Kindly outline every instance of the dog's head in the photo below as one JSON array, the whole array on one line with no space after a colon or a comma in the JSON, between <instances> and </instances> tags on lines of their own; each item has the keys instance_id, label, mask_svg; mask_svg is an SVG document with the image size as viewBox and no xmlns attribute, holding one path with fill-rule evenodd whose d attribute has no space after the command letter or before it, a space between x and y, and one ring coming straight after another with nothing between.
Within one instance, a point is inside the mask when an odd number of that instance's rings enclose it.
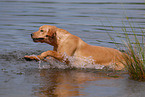
<instances>
[{"instance_id":1,"label":"dog's head","mask_svg":"<svg viewBox=\"0 0 145 97\"><path fill-rule=\"evenodd\" d=\"M53 45L54 42L56 38L55 39L57 27L55 26L48 25L44 25L40 27L38 31L31 34L31 36L34 42L48 43L49 44Z\"/></svg>"}]
</instances>

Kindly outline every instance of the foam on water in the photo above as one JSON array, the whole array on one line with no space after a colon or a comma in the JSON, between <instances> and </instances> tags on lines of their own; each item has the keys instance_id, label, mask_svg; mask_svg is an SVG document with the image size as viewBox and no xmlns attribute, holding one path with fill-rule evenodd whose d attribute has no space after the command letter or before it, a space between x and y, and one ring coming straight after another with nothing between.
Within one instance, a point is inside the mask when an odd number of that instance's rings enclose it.
<instances>
[{"instance_id":1,"label":"foam on water","mask_svg":"<svg viewBox=\"0 0 145 97\"><path fill-rule=\"evenodd\" d=\"M33 55L35 54L29 56L35 56L39 61L38 60L39 63L38 65L40 70L41 68L42 70L41 65L42 60L41 62L40 58L37 57L37 55Z\"/></svg>"},{"instance_id":2,"label":"foam on water","mask_svg":"<svg viewBox=\"0 0 145 97\"><path fill-rule=\"evenodd\" d=\"M90 57L74 57L70 58L72 67L81 68L88 68L99 69L103 69L104 67L104 65L96 64L95 65L95 61L92 59L91 55Z\"/></svg>"},{"instance_id":3,"label":"foam on water","mask_svg":"<svg viewBox=\"0 0 145 97\"><path fill-rule=\"evenodd\" d=\"M103 69L105 66L104 65L96 64L95 63L91 56L89 57L80 57L70 56L66 56L64 53L65 59L64 57L64 61L67 59L71 62L68 64L66 64L63 62L61 62L51 57L47 60L46 58L47 62L44 62L39 59L36 55L31 55L34 56L35 56L40 60L38 65L39 67L39 69L55 68L59 68L63 69L70 68L86 68L99 69Z\"/></svg>"}]
</instances>

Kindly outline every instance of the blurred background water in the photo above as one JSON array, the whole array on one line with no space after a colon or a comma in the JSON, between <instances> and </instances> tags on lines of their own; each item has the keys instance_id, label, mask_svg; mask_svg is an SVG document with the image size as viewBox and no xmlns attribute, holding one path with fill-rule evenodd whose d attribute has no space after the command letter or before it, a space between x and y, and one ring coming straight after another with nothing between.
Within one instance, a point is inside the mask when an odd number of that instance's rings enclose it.
<instances>
[{"instance_id":1,"label":"blurred background water","mask_svg":"<svg viewBox=\"0 0 145 97\"><path fill-rule=\"evenodd\" d=\"M111 40L108 35L107 32L116 40L116 43L121 44L120 37L116 33L120 34L121 36L125 34L122 30L124 24L130 37L132 37L132 32L129 24L127 18L131 21L134 28L139 39L143 34L140 30L145 31L145 0L80 0L0 0L0 65L0 97L34 97L38 96L43 97L72 97L70 96L90 97L144 97L145 84L140 82L129 80L127 75L122 75L118 78L108 77L106 73L99 72L95 70L70 70L54 69L38 70L38 62L27 62L21 58L27 54L39 54L47 50L52 49L52 47L46 44L36 43L33 42L30 36L31 33L37 31L40 26L48 24L49 25L54 25L60 28L65 29L71 33L82 38L86 42L92 45L103 46L107 47L116 48L115 44Z\"/></svg>"}]
</instances>

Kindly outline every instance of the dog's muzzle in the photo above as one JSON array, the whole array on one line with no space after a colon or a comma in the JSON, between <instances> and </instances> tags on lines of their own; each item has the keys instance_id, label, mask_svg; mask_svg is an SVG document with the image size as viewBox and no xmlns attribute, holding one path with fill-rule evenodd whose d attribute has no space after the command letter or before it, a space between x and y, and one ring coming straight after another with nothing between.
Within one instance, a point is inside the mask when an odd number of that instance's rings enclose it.
<instances>
[{"instance_id":1,"label":"dog's muzzle","mask_svg":"<svg viewBox=\"0 0 145 97\"><path fill-rule=\"evenodd\" d=\"M44 38L33 38L33 41L40 41L44 40Z\"/></svg>"},{"instance_id":2,"label":"dog's muzzle","mask_svg":"<svg viewBox=\"0 0 145 97\"><path fill-rule=\"evenodd\" d=\"M31 36L34 42L37 41L41 41L45 39L43 38L33 38L33 35L35 34L31 34Z\"/></svg>"}]
</instances>

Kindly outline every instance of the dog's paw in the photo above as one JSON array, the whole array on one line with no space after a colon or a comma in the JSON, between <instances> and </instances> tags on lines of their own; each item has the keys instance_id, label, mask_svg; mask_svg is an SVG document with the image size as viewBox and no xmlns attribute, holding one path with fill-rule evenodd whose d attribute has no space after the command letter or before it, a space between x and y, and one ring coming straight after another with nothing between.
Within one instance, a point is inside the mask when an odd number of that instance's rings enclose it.
<instances>
[{"instance_id":1,"label":"dog's paw","mask_svg":"<svg viewBox=\"0 0 145 97\"><path fill-rule=\"evenodd\" d=\"M32 56L24 56L24 58L26 61L30 61L35 60Z\"/></svg>"},{"instance_id":2,"label":"dog's paw","mask_svg":"<svg viewBox=\"0 0 145 97\"><path fill-rule=\"evenodd\" d=\"M27 61L31 61L32 59L31 60L30 56L24 56L24 59Z\"/></svg>"}]
</instances>

